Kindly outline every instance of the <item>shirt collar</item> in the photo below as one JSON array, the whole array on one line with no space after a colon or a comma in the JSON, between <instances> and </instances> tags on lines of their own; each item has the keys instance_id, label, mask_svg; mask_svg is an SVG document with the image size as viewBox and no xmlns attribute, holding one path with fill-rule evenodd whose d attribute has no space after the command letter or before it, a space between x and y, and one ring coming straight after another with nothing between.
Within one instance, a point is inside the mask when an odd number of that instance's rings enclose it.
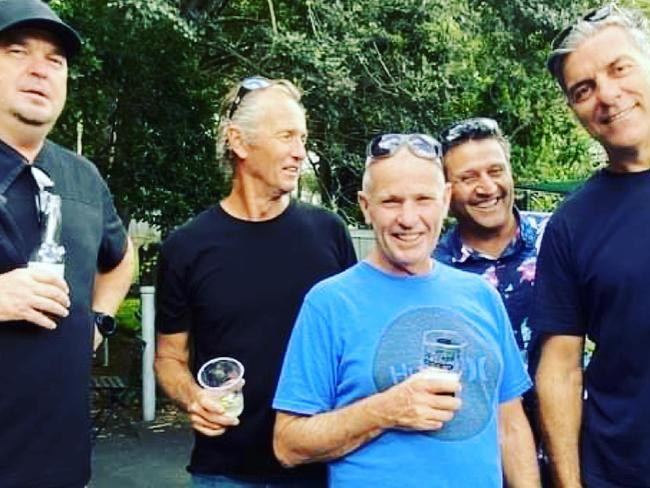
<instances>
[{"instance_id":1,"label":"shirt collar","mask_svg":"<svg viewBox=\"0 0 650 488\"><path fill-rule=\"evenodd\" d=\"M517 225L516 231L511 241L502 252L499 258L503 258L511 255L519 251L523 248L534 248L536 239L536 231L524 216L523 219L519 210L513 206L513 211ZM463 263L471 259L478 260L494 260L495 258L484 254L475 250L462 242L457 224L449 234L447 243L451 251L451 259L452 263Z\"/></svg>"},{"instance_id":2,"label":"shirt collar","mask_svg":"<svg viewBox=\"0 0 650 488\"><path fill-rule=\"evenodd\" d=\"M2 181L12 169L19 165L27 164L27 160L20 153L0 139L0 181Z\"/></svg>"}]
</instances>

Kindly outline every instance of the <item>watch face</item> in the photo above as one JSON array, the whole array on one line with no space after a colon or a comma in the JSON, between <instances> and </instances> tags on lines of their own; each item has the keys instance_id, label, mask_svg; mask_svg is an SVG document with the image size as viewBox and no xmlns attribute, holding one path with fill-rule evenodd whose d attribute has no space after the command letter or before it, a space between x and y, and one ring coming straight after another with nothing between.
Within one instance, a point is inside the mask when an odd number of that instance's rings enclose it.
<instances>
[{"instance_id":1,"label":"watch face","mask_svg":"<svg viewBox=\"0 0 650 488\"><path fill-rule=\"evenodd\" d=\"M111 316L106 314L99 313L95 313L95 323L99 330L102 335L106 337L112 335L116 330L116 323L115 318Z\"/></svg>"}]
</instances>

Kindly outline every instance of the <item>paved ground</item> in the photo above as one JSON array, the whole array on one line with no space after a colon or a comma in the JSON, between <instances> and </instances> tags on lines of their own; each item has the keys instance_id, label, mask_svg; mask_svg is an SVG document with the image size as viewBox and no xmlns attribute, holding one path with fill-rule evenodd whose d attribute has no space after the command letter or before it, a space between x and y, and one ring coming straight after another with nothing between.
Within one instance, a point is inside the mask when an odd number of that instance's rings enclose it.
<instances>
[{"instance_id":1,"label":"paved ground","mask_svg":"<svg viewBox=\"0 0 650 488\"><path fill-rule=\"evenodd\" d=\"M185 488L189 486L189 478L185 468L188 462L192 441L192 435L189 427L162 422L133 424L131 428L118 433L112 433L106 437L97 438L93 456L93 475L89 488Z\"/></svg>"}]
</instances>

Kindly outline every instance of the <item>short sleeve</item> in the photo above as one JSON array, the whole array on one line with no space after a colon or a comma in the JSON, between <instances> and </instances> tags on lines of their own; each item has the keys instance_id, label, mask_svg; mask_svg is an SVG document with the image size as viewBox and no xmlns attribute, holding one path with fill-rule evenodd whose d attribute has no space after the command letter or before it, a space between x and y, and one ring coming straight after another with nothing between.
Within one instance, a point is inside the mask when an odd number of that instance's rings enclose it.
<instances>
[{"instance_id":1,"label":"short sleeve","mask_svg":"<svg viewBox=\"0 0 650 488\"><path fill-rule=\"evenodd\" d=\"M545 231L537 261L536 277L534 298L529 321L530 327L540 333L545 333L575 335L583 335L585 331L585 323L573 260L570 253L570 236L559 217L555 215L550 220Z\"/></svg>"},{"instance_id":2,"label":"short sleeve","mask_svg":"<svg viewBox=\"0 0 650 488\"><path fill-rule=\"evenodd\" d=\"M300 311L289 342L273 404L274 409L302 415L311 415L334 409L336 400L337 368L338 361L332 325L314 305L307 298Z\"/></svg>"},{"instance_id":3,"label":"short sleeve","mask_svg":"<svg viewBox=\"0 0 650 488\"><path fill-rule=\"evenodd\" d=\"M191 323L190 303L187 294L188 287L185 282L187 273L183 269L183 265L172 251L170 243L166 242L162 246L158 262L156 294L156 328L159 333L169 334L189 331Z\"/></svg>"},{"instance_id":4,"label":"short sleeve","mask_svg":"<svg viewBox=\"0 0 650 488\"><path fill-rule=\"evenodd\" d=\"M103 221L102 236L98 253L97 264L99 271L106 272L116 267L122 260L126 252L127 246L127 234L123 224L115 208L112 196L104 180L102 178L101 183Z\"/></svg>"}]
</instances>

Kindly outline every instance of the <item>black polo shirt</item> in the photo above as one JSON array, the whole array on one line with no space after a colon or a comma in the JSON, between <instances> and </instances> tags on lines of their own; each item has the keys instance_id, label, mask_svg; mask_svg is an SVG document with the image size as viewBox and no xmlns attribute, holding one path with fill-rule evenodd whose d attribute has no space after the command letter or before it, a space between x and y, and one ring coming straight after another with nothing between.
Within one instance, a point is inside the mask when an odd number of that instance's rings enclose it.
<instances>
[{"instance_id":1,"label":"black polo shirt","mask_svg":"<svg viewBox=\"0 0 650 488\"><path fill-rule=\"evenodd\" d=\"M62 197L62 242L65 247L65 278L70 290L70 316L59 320L56 330L47 330L24 321L0 323L0 488L50 488L86 484L90 475L89 385L91 366L93 327L91 317L91 300L96 269L106 271L115 267L123 258L126 247L126 232L115 210L109 190L94 165L85 159L47 140L33 164L44 170L56 184L52 191ZM17 229L17 236L1 235L6 240L11 240L16 253L12 255L5 246L0 245L0 270L6 271L22 265L41 240L35 199L38 189L27 161L12 148L0 141L0 183L17 168L17 175L0 200L2 224L0 229Z\"/></svg>"}]
</instances>

